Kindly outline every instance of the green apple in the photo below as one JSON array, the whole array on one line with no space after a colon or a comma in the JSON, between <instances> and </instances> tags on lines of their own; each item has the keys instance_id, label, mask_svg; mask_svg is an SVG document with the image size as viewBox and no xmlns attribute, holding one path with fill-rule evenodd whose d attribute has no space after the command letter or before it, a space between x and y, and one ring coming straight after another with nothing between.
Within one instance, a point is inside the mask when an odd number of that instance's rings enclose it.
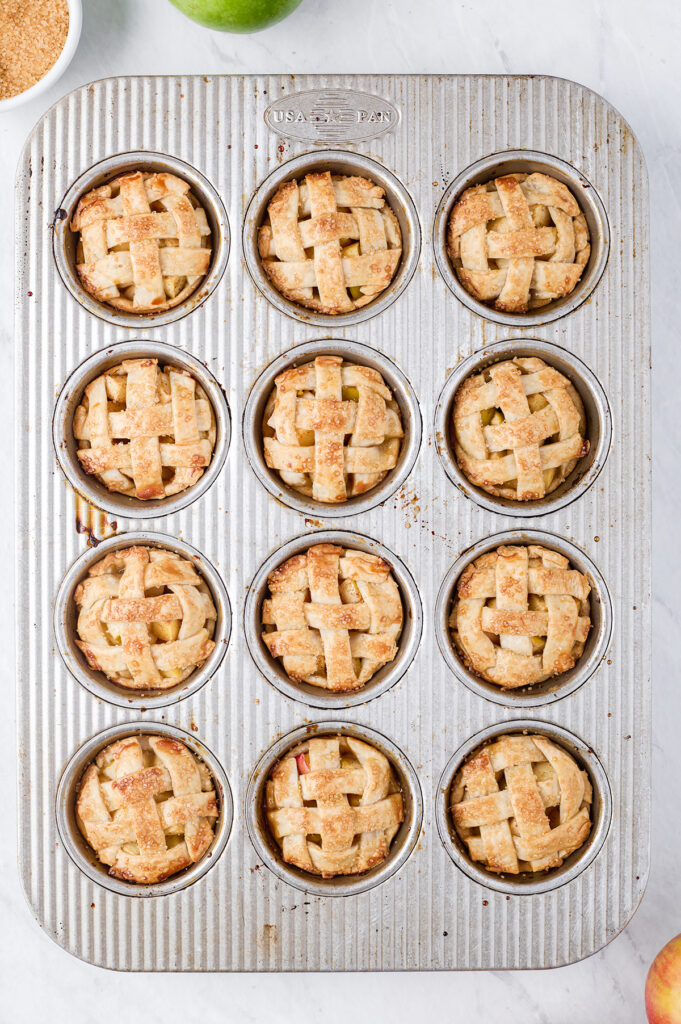
<instances>
[{"instance_id":1,"label":"green apple","mask_svg":"<svg viewBox=\"0 0 681 1024\"><path fill-rule=\"evenodd\" d=\"M191 19L209 28L232 32L250 33L263 29L285 18L300 4L301 0L170 0L171 3Z\"/></svg>"}]
</instances>

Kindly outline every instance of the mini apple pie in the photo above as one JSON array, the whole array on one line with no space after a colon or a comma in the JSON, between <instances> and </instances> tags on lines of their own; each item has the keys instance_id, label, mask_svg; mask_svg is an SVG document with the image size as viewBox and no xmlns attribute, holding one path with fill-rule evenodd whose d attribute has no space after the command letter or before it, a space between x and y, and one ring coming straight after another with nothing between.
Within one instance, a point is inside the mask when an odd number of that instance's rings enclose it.
<instances>
[{"instance_id":1,"label":"mini apple pie","mask_svg":"<svg viewBox=\"0 0 681 1024\"><path fill-rule=\"evenodd\" d=\"M403 609L399 590L388 563L378 556L329 544L318 544L290 558L268 576L269 595L263 603L262 618L264 629L262 640L273 657L280 658L289 678L331 691L353 691L365 685L378 670L396 657L398 639L403 625Z\"/></svg>"},{"instance_id":2,"label":"mini apple pie","mask_svg":"<svg viewBox=\"0 0 681 1024\"><path fill-rule=\"evenodd\" d=\"M216 439L216 425L212 406L205 392L189 373L172 365L160 366L155 358L125 360L88 383L74 416L73 431L78 445L77 456L84 471L95 476L109 491L142 500L161 499L186 490L196 483L210 463Z\"/></svg>"},{"instance_id":3,"label":"mini apple pie","mask_svg":"<svg viewBox=\"0 0 681 1024\"><path fill-rule=\"evenodd\" d=\"M90 568L87 577L76 588L78 646L93 669L102 672L113 682L129 690L166 690L182 682L204 663L215 647L213 636L217 615L208 587L190 561L167 549L142 546L132 546L111 552Z\"/></svg>"},{"instance_id":4,"label":"mini apple pie","mask_svg":"<svg viewBox=\"0 0 681 1024\"><path fill-rule=\"evenodd\" d=\"M339 503L375 488L397 464L404 432L399 407L379 372L367 366L346 362L341 356L323 355L310 362L286 370L276 378L275 387L268 399L263 417L264 453L267 466L277 471L286 484L302 494L324 503Z\"/></svg>"},{"instance_id":5,"label":"mini apple pie","mask_svg":"<svg viewBox=\"0 0 681 1024\"><path fill-rule=\"evenodd\" d=\"M83 287L99 301L120 311L144 314L161 312L175 307L187 299L198 287L208 271L211 257L211 233L205 212L191 192L189 183L171 173L133 171L121 175L82 196L71 221L70 230L77 234L76 268Z\"/></svg>"},{"instance_id":6,"label":"mini apple pie","mask_svg":"<svg viewBox=\"0 0 681 1024\"><path fill-rule=\"evenodd\" d=\"M386 756L368 743L347 735L331 735L312 738L292 749L275 765L266 784L265 811L270 830L280 848L284 860L304 871L327 878L364 873L382 863L388 856L391 844L404 818L404 801L394 769Z\"/></svg>"},{"instance_id":7,"label":"mini apple pie","mask_svg":"<svg viewBox=\"0 0 681 1024\"><path fill-rule=\"evenodd\" d=\"M454 644L468 668L482 678L505 689L526 687L571 670L582 655L591 626L590 586L586 575L571 567L568 559L558 552L535 544L509 546L503 545L480 556L467 566L458 580L449 623Z\"/></svg>"},{"instance_id":8,"label":"mini apple pie","mask_svg":"<svg viewBox=\"0 0 681 1024\"><path fill-rule=\"evenodd\" d=\"M107 746L86 769L79 784L76 802L76 820L81 833L113 877L139 884L157 884L196 863L207 853L214 839L214 828L219 813L213 780L207 766L193 754L186 745L169 736L143 735L126 737Z\"/></svg>"},{"instance_id":9,"label":"mini apple pie","mask_svg":"<svg viewBox=\"0 0 681 1024\"><path fill-rule=\"evenodd\" d=\"M293 302L324 314L337 315L360 308L379 296L390 284L401 258L401 234L397 218L385 200L384 190L369 179L355 176L332 175L329 171L308 173L302 181L291 180L281 185L268 203L266 219L259 231L258 242L263 269L276 289Z\"/></svg>"},{"instance_id":10,"label":"mini apple pie","mask_svg":"<svg viewBox=\"0 0 681 1024\"><path fill-rule=\"evenodd\" d=\"M467 378L456 392L453 409L454 452L459 466L470 482L493 495L517 501L539 500L552 492L569 477L581 458L589 453L589 441L585 438L586 420L581 398L569 379L539 358L529 357L499 362Z\"/></svg>"},{"instance_id":11,"label":"mini apple pie","mask_svg":"<svg viewBox=\"0 0 681 1024\"><path fill-rule=\"evenodd\" d=\"M553 177L542 173L514 173L468 188L457 201L451 213L447 230L447 250L461 284L474 298L503 312L524 313L568 295L574 290L589 259L590 245L587 222L575 198L566 185Z\"/></svg>"},{"instance_id":12,"label":"mini apple pie","mask_svg":"<svg viewBox=\"0 0 681 1024\"><path fill-rule=\"evenodd\" d=\"M506 734L479 748L468 757L457 774L451 787L450 804L453 823L472 860L481 863L489 872L514 874L540 872L560 866L566 858L584 844L591 831L592 787L588 775L565 749L543 735Z\"/></svg>"}]
</instances>

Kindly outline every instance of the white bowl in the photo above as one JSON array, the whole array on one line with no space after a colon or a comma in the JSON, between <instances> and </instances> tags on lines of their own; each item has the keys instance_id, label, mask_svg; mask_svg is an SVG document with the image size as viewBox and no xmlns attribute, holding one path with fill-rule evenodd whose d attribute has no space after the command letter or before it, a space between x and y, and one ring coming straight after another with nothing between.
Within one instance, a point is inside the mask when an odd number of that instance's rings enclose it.
<instances>
[{"instance_id":1,"label":"white bowl","mask_svg":"<svg viewBox=\"0 0 681 1024\"><path fill-rule=\"evenodd\" d=\"M63 49L56 62L42 78L27 90L15 96L0 100L0 113L20 105L33 99L53 86L63 74L73 58L80 38L82 23L82 0L67 0L69 12L69 27L67 37Z\"/></svg>"}]
</instances>

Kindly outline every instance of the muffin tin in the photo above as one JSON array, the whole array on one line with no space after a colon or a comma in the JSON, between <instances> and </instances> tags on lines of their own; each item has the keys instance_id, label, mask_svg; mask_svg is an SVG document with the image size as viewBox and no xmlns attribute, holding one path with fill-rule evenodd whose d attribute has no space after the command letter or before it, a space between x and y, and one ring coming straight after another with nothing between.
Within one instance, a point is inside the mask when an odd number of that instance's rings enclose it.
<instances>
[{"instance_id":1,"label":"muffin tin","mask_svg":"<svg viewBox=\"0 0 681 1024\"><path fill-rule=\"evenodd\" d=\"M17 579L20 866L27 897L44 929L66 950L93 963L122 970L372 970L548 967L575 961L598 950L626 925L641 898L648 869L650 713L650 599L649 336L646 167L626 122L603 99L576 84L558 79L461 76L115 78L76 90L44 115L27 142L17 176L17 370L18 446ZM452 649L446 625L451 588L464 562L495 542L538 535L591 575L594 627L581 665L535 692L506 694L468 674ZM204 668L166 695L128 695L89 672L75 647L69 596L87 563L138 539L173 547L196 560L218 603L220 643ZM177 734L208 762L221 794L221 815L213 849L196 867L150 890L115 881L89 856L72 819L75 787L85 761L115 737L141 731ZM405 622L398 657L355 695L328 695L291 683L259 642L258 608L267 571L293 552L324 538L376 552L390 561L404 600ZM452 776L467 753L494 733L525 730L545 731L581 759L595 785L594 827L585 848L542 879L498 879L471 863L453 835L444 804ZM67 427L80 388L99 368L144 352L188 368L211 396L219 428L214 461L192 490L151 506L120 499L78 474ZM314 166L364 174L384 186L405 240L402 262L386 293L353 315L318 317L273 293L258 264L255 234L267 200L279 183ZM171 169L187 179L206 208L215 237L209 276L186 303L156 317L116 314L84 293L75 275L68 220L80 193L131 166ZM285 488L265 466L258 440L262 410L276 373L324 351L379 368L400 405L406 432L400 463L374 491L343 506L323 506ZM593 252L582 282L568 299L525 316L502 316L461 293L442 244L448 211L462 189L497 170L545 169L570 185L589 220ZM385 863L363 877L325 881L284 865L262 819L262 786L272 761L310 732L348 731L376 743L398 769L408 814ZM537 354L572 378L585 403L592 450L585 465L543 502L517 506L480 493L460 476L449 447L448 422L454 391L468 371L513 354ZM106 513L90 516L89 549L79 529L84 497ZM85 124L78 148L67 142ZM370 111L357 97L374 96Z\"/></svg>"}]
</instances>

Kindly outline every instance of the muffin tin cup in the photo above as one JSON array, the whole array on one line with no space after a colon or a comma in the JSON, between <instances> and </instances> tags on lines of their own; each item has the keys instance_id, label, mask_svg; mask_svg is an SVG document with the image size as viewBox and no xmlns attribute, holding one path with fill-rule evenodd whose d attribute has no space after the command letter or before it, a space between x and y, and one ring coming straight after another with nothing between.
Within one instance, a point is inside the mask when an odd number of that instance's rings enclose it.
<instances>
[{"instance_id":1,"label":"muffin tin cup","mask_svg":"<svg viewBox=\"0 0 681 1024\"><path fill-rule=\"evenodd\" d=\"M53 253L58 272L64 284L78 304L88 312L109 323L117 326L138 328L159 327L181 319L203 303L214 292L222 277L228 262L230 246L230 232L227 214L219 194L201 172L178 158L162 153L140 150L113 155L91 166L79 176L66 193L54 215L53 226ZM102 186L121 174L137 170L172 173L188 182L193 194L205 211L211 231L211 260L208 272L191 295L176 306L158 313L134 313L118 310L98 300L83 287L76 269L76 234L70 230L70 223L80 198L93 188Z\"/></svg>"},{"instance_id":2,"label":"muffin tin cup","mask_svg":"<svg viewBox=\"0 0 681 1024\"><path fill-rule=\"evenodd\" d=\"M17 530L17 607L21 633L16 678L21 775L30 781L18 793L20 876L39 923L70 953L111 969L140 971L496 970L550 968L592 955L628 923L645 887L649 861L650 745L650 551L648 186L643 154L628 125L610 105L583 86L544 76L298 76L132 77L90 83L60 100L36 125L19 163L16 194ZM51 443L37 443L35 424L50 424L65 379L83 358L113 341L154 338L204 359L228 392L234 437L217 483L179 515L153 521L99 513L74 519L71 488L64 494ZM615 440L628 439L626 460L613 451L597 481L572 505L533 520L514 507L503 520L460 493L435 463L434 407L452 366L489 343L526 335L543 338L577 354L599 378L611 404ZM75 544L74 525L104 536L103 516L123 529L178 533L204 551L219 570L233 606L232 646L211 683L178 705L154 709L146 698L87 675L77 649L67 656L85 676L87 695L57 655L37 692L34 668L55 643L51 604L71 562L86 549L84 536ZM140 902L93 884L63 852L55 816L55 791L67 761L78 745L115 721L139 729L148 719L172 722L208 744L229 774L236 814L230 839L215 869L186 895ZM415 659L396 686L367 703L320 710L272 689L239 639L249 586L264 561L290 540L314 530L349 530L394 550L412 571L423 605L424 629ZM133 329L95 318L59 281L44 227L75 177L108 154L127 154L141 148L181 156L215 183L227 210L234 243L223 279L212 296L186 317L162 327L160 318L140 316ZM450 292L432 258L434 212L452 178L480 157L508 147L550 150L588 174L605 202L614 235L603 280L584 305L546 327L527 328L518 316L500 328L486 306L474 314ZM559 723L596 747L612 787L613 819L608 837L588 870L555 892L513 898L473 881L451 864L435 829L436 788L446 762L462 742L491 723L527 718ZM399 744L417 772L425 809L416 846L393 877L377 888L345 900L305 895L266 867L242 822L250 774L267 749L292 729L333 719L357 721ZM434 637L451 649L445 614L433 620L438 589L460 551L491 533L509 531L516 542L530 526L582 544L608 583L614 608L613 635L593 679L562 700L563 689L540 698L558 704L538 708L535 693L505 693L476 679L464 684L445 666ZM270 174L307 149L309 164L323 161L327 146L358 170L356 150L391 169L413 199L421 225L422 250L414 277L393 305L368 304L356 329L333 317L322 328L310 326L313 312L294 307L283 314L277 296L254 285L241 248L246 209ZM244 406L258 376L279 355L281 369L306 350L283 352L313 338L353 359L346 336L360 343L361 363L397 365L418 398L427 431L408 476L388 478L358 505L314 506L263 467L252 473L243 454ZM324 880L295 876L266 830L261 840L268 855L303 890ZM188 941L169 910L178 900L190 905L196 942ZM56 244L72 243L65 212L58 214ZM145 941L140 941L129 908L144 909ZM223 557L201 537L213 536L237 556ZM160 699L179 700L196 677ZM559 130L557 112L570 112L570 131ZM556 927L556 905L572 914ZM228 367L210 356L231 353ZM249 428L261 446L257 417ZM146 110L143 134L137 111Z\"/></svg>"},{"instance_id":3,"label":"muffin tin cup","mask_svg":"<svg viewBox=\"0 0 681 1024\"><path fill-rule=\"evenodd\" d=\"M517 337L498 342L474 353L458 364L445 383L435 408L434 431L437 452L446 475L463 493L481 507L498 514L521 518L547 515L567 506L583 495L598 477L608 457L612 440L612 417L607 397L598 380L588 367L575 355L553 344L533 338ZM570 379L583 402L586 418L586 436L590 443L590 452L579 460L567 479L542 500L520 501L495 496L472 483L458 465L454 451L453 408L456 392L467 378L496 363L518 357L538 357Z\"/></svg>"},{"instance_id":4,"label":"muffin tin cup","mask_svg":"<svg viewBox=\"0 0 681 1024\"><path fill-rule=\"evenodd\" d=\"M402 293L415 273L421 251L421 227L413 200L398 178L382 164L375 160L350 151L316 150L297 157L277 167L256 189L247 208L243 228L243 248L249 273L258 291L279 311L305 324L324 327L343 328L363 322L385 311ZM263 269L258 249L258 230L266 217L268 204L277 189L287 181L304 177L308 172L328 170L333 173L366 177L384 189L386 201L398 220L402 237L402 256L391 283L375 300L357 310L346 314L330 315L317 313L285 298L273 285Z\"/></svg>"},{"instance_id":5,"label":"muffin tin cup","mask_svg":"<svg viewBox=\"0 0 681 1024\"><path fill-rule=\"evenodd\" d=\"M511 708L532 708L551 704L573 693L595 673L605 657L612 631L613 617L612 604L607 586L600 572L588 555L575 545L557 535L545 531L517 529L507 531L482 539L461 554L446 574L437 596L435 612L435 631L440 651L448 667L458 680L479 696L496 704ZM448 623L457 581L466 566L483 554L505 544L538 544L558 552L568 558L572 567L585 574L591 587L590 602L592 625L582 655L571 670L522 690L505 690L482 678L466 667L455 648Z\"/></svg>"},{"instance_id":6,"label":"muffin tin cup","mask_svg":"<svg viewBox=\"0 0 681 1024\"><path fill-rule=\"evenodd\" d=\"M54 630L59 652L69 673L89 692L100 699L123 708L148 710L172 705L194 694L214 676L225 656L230 639L232 622L231 608L227 590L217 570L205 556L186 542L160 533L139 531L116 535L85 551L72 565L62 580L55 600L54 613ZM111 552L136 545L150 546L169 550L191 561L210 591L217 613L212 639L215 643L215 647L203 665L177 686L164 691L127 689L109 680L104 674L91 668L76 643L77 610L74 599L76 587L86 576L91 567Z\"/></svg>"},{"instance_id":7,"label":"muffin tin cup","mask_svg":"<svg viewBox=\"0 0 681 1024\"><path fill-rule=\"evenodd\" d=\"M259 859L282 881L306 893L324 897L353 896L371 890L395 874L407 861L418 841L423 819L423 798L417 775L409 760L399 747L380 733L367 727L341 720L328 720L298 728L284 735L265 752L256 765L249 780L245 800L245 819L249 835ZM386 860L372 870L358 876L338 876L329 880L303 871L283 861L280 849L270 832L264 811L265 785L270 771L278 760L289 750L305 740L332 734L343 734L362 740L375 747L388 758L395 771L402 791L405 808L405 819L393 840Z\"/></svg>"},{"instance_id":8,"label":"muffin tin cup","mask_svg":"<svg viewBox=\"0 0 681 1024\"><path fill-rule=\"evenodd\" d=\"M319 531L297 537L273 552L260 567L249 587L244 608L244 631L251 656L262 675L283 695L312 707L334 709L352 707L371 701L393 687L409 669L419 648L423 625L423 611L417 585L406 565L391 551L379 543L356 533L344 531ZM261 614L263 601L267 594L267 579L269 574L290 557L320 543L334 544L380 556L390 565L401 594L404 618L395 659L384 666L359 690L347 692L335 692L305 683L296 683L288 677L280 660L272 657L262 640Z\"/></svg>"},{"instance_id":9,"label":"muffin tin cup","mask_svg":"<svg viewBox=\"0 0 681 1024\"><path fill-rule=\"evenodd\" d=\"M527 896L554 891L575 879L591 865L600 851L608 835L613 813L611 788L605 770L593 749L584 741L560 726L531 719L502 721L484 729L469 738L451 757L440 777L436 790L435 818L440 839L449 857L459 870L486 889L517 896ZM490 872L470 858L464 844L455 831L449 807L452 782L465 759L482 745L508 733L534 733L545 736L565 749L588 774L593 788L593 800L591 808L592 828L586 842L566 859L562 865L534 877L531 873L515 876Z\"/></svg>"},{"instance_id":10,"label":"muffin tin cup","mask_svg":"<svg viewBox=\"0 0 681 1024\"><path fill-rule=\"evenodd\" d=\"M415 392L405 376L392 361L377 351L356 342L339 339L322 339L297 346L275 359L257 379L250 392L245 406L243 420L243 436L247 457L256 475L275 499L305 515L324 518L341 518L367 511L389 498L406 480L415 464L422 438L422 418ZM337 504L326 504L308 497L287 486L277 471L269 468L265 463L262 427L264 411L269 397L275 386L275 378L286 369L312 361L319 355L343 356L347 361L368 366L380 372L400 409L404 434L397 464L378 485L366 493Z\"/></svg>"},{"instance_id":11,"label":"muffin tin cup","mask_svg":"<svg viewBox=\"0 0 681 1024\"><path fill-rule=\"evenodd\" d=\"M471 164L456 177L447 188L436 211L433 230L433 243L436 262L441 275L450 291L472 312L489 321L513 327L530 327L550 323L574 311L591 295L598 284L607 264L610 245L610 231L605 207L593 185L571 164L559 158L539 151L518 149L494 153ZM503 313L476 299L461 284L447 252L447 227L450 214L456 201L467 188L485 183L504 174L540 172L551 176L564 183L572 192L585 216L590 234L591 254L581 277L574 290L568 295L535 310L522 314Z\"/></svg>"},{"instance_id":12,"label":"muffin tin cup","mask_svg":"<svg viewBox=\"0 0 681 1024\"><path fill-rule=\"evenodd\" d=\"M91 505L112 515L139 520L154 519L175 513L187 507L203 495L213 484L224 466L231 439L231 417L228 403L220 384L206 365L189 353L170 345L145 339L137 339L111 345L88 357L69 376L63 386L56 404L52 424L52 436L57 461L73 489ZM110 491L93 476L83 470L77 456L77 444L73 432L73 418L87 385L102 373L126 359L156 358L160 366L171 365L190 373L202 388L211 404L216 424L216 440L210 463L196 484L181 492L161 499L145 500Z\"/></svg>"},{"instance_id":13,"label":"muffin tin cup","mask_svg":"<svg viewBox=\"0 0 681 1024\"><path fill-rule=\"evenodd\" d=\"M226 772L213 752L195 736L169 725L152 722L116 725L98 733L79 747L67 762L58 784L55 805L57 828L62 845L77 868L91 881L116 894L133 897L165 896L184 890L204 876L217 862L228 842L234 818L232 793ZM214 827L214 839L210 848L196 864L162 882L146 885L120 880L110 875L107 866L102 864L79 830L76 819L75 806L80 781L86 768L106 746L128 736L157 735L170 737L183 743L208 767L214 783L219 814Z\"/></svg>"}]
</instances>

